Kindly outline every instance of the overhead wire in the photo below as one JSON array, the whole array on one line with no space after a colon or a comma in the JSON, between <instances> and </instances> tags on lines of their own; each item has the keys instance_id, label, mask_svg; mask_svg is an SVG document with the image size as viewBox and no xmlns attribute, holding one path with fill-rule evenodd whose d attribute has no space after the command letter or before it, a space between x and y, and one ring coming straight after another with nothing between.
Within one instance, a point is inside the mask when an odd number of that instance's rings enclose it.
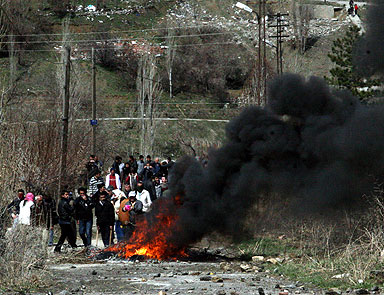
<instances>
[{"instance_id":1,"label":"overhead wire","mask_svg":"<svg viewBox=\"0 0 384 295\"><path fill-rule=\"evenodd\" d=\"M0 42L2 44L38 44L45 43L43 44L56 43L77 43L100 42L110 42L117 41L115 42L134 41L148 41L148 39L142 38L137 38L131 37L129 38L122 38L100 39L77 40L56 40L22 41L12 41ZM193 37L208 36L212 36L225 35L234 34L231 32L219 32L215 33L193 34L188 35L184 35L162 36L155 36L150 39L159 39L182 38Z\"/></svg>"},{"instance_id":2,"label":"overhead wire","mask_svg":"<svg viewBox=\"0 0 384 295\"><path fill-rule=\"evenodd\" d=\"M212 27L216 27L211 24L205 24L207 25L186 26L171 27L157 28L137 29L133 30L119 31L106 31L92 32L70 33L57 33L35 34L22 34L16 35L12 34L6 35L2 35L2 37L23 37L44 36L59 36L82 35L103 34L125 33L145 32L154 31L168 30L175 29L184 29L195 28Z\"/></svg>"},{"instance_id":3,"label":"overhead wire","mask_svg":"<svg viewBox=\"0 0 384 295\"><path fill-rule=\"evenodd\" d=\"M171 45L174 47L182 47L199 46L220 45L242 45L235 42L216 42L212 43L193 43L189 44ZM61 53L59 49L16 49L18 50L13 50L13 52L50 52ZM94 48L94 50L98 51L102 51L108 49L112 49L117 51L121 50L125 50L128 48L108 47L105 47L101 48ZM93 47L87 47L85 48L75 48L74 51L91 51ZM157 46L153 45L146 45L149 47L160 47L160 45ZM9 50L0 50L0 52L9 52Z\"/></svg>"}]
</instances>

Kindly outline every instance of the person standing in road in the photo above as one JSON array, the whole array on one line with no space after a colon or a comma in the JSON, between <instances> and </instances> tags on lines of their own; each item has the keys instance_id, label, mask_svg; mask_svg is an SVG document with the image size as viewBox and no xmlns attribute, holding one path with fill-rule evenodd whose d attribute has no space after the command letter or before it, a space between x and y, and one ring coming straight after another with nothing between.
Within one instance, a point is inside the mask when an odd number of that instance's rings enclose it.
<instances>
[{"instance_id":1,"label":"person standing in road","mask_svg":"<svg viewBox=\"0 0 384 295\"><path fill-rule=\"evenodd\" d=\"M85 188L79 188L78 191L79 197L74 201L75 217L79 226L79 234L82 240L85 248L91 245L92 234L93 214L92 210L94 207L94 205L90 198L86 194L87 192Z\"/></svg>"},{"instance_id":2,"label":"person standing in road","mask_svg":"<svg viewBox=\"0 0 384 295\"><path fill-rule=\"evenodd\" d=\"M137 185L137 189L136 198L142 203L143 207L142 211L145 213L150 212L152 203L149 192L146 190L145 190L143 185L144 185L142 181L139 181Z\"/></svg>"},{"instance_id":3,"label":"person standing in road","mask_svg":"<svg viewBox=\"0 0 384 295\"><path fill-rule=\"evenodd\" d=\"M95 214L97 219L96 222L98 230L100 233L105 247L108 247L112 243L113 239L113 227L115 220L115 216L114 207L111 202L109 202L106 198L108 194L105 190L100 195L99 201L95 204Z\"/></svg>"},{"instance_id":4,"label":"person standing in road","mask_svg":"<svg viewBox=\"0 0 384 295\"><path fill-rule=\"evenodd\" d=\"M61 230L61 235L57 244L53 252L61 253L61 248L66 238L73 249L77 247L76 242L76 232L74 232L71 223L72 218L74 214L74 209L69 203L69 191L63 191L58 206L59 223Z\"/></svg>"}]
</instances>

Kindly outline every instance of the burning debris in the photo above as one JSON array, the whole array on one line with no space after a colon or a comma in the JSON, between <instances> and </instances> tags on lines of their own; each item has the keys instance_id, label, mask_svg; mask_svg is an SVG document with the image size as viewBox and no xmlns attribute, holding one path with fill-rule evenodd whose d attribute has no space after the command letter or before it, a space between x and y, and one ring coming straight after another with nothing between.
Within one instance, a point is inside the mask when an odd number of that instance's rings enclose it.
<instances>
[{"instance_id":1,"label":"burning debris","mask_svg":"<svg viewBox=\"0 0 384 295\"><path fill-rule=\"evenodd\" d=\"M136 225L136 229L127 243L121 243L108 248L107 251L114 252L120 257L125 258L130 258L134 257L139 260L143 257L150 259L164 260L165 259L178 259L186 256L185 247L170 242L170 237L179 231L180 229L177 221L178 217L175 210L175 205L171 199L161 199L157 201L157 208L151 215L141 216Z\"/></svg>"},{"instance_id":2,"label":"burning debris","mask_svg":"<svg viewBox=\"0 0 384 295\"><path fill-rule=\"evenodd\" d=\"M362 196L370 193L376 183L382 181L384 171L384 105L363 105L348 92L330 89L322 79L314 77L307 79L297 75L287 74L276 79L270 84L268 103L265 108L249 107L227 125L226 132L227 138L222 147L209 153L209 167L203 168L198 161L191 157L185 157L175 164L170 185L170 197L162 200L157 209L139 223L135 232L127 244L118 245L108 249L125 258L140 255L155 259L174 259L185 256L187 247L204 236L214 232L229 234L236 238L244 236L244 218L257 200L276 194L293 201L300 209L307 208L315 209L338 205L349 206L361 202ZM383 68L378 61L380 56L382 30L383 26L375 26L368 27L365 46L370 49L365 52L367 64L370 71L381 72ZM370 13L372 22L381 23L383 5L375 1Z\"/></svg>"}]
</instances>

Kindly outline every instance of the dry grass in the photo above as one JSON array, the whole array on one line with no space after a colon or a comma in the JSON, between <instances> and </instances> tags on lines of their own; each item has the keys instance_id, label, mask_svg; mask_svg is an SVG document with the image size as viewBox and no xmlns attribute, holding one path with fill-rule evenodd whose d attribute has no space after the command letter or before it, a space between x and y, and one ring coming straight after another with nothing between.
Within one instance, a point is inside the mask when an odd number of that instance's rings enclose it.
<instances>
[{"instance_id":1,"label":"dry grass","mask_svg":"<svg viewBox=\"0 0 384 295\"><path fill-rule=\"evenodd\" d=\"M0 285L2 289L15 290L29 290L32 288L42 284L41 278L45 276L46 278L46 272L45 270L47 254L47 236L44 229L35 227L19 225L12 231L8 231L4 238L4 248L0 256Z\"/></svg>"}]
</instances>

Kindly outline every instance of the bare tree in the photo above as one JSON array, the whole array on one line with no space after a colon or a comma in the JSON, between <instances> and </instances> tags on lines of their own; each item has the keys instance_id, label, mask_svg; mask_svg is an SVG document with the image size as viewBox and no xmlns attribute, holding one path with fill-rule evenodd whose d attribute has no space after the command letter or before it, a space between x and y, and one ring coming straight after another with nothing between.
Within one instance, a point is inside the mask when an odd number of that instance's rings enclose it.
<instances>
[{"instance_id":1,"label":"bare tree","mask_svg":"<svg viewBox=\"0 0 384 295\"><path fill-rule=\"evenodd\" d=\"M168 75L169 83L169 97L171 98L173 97L172 76L173 64L176 52L175 43L175 30L170 28L171 26L172 28L172 23L168 25L167 34L167 38L166 63L166 67Z\"/></svg>"},{"instance_id":2,"label":"bare tree","mask_svg":"<svg viewBox=\"0 0 384 295\"><path fill-rule=\"evenodd\" d=\"M308 38L309 28L309 24L311 17L311 9L309 5L304 5L303 0L292 0L292 6L291 10L293 27L295 39L295 47L299 49L300 53L304 53L306 46L306 42Z\"/></svg>"},{"instance_id":3,"label":"bare tree","mask_svg":"<svg viewBox=\"0 0 384 295\"><path fill-rule=\"evenodd\" d=\"M156 121L154 120L158 115L158 103L160 100L162 90L161 89L156 58L153 54L149 54L147 50L141 57L139 64L137 82L137 89L139 93L137 102L138 108L141 118L141 129L140 148L143 153L146 154L152 153L154 147L154 143L156 126Z\"/></svg>"}]
</instances>

